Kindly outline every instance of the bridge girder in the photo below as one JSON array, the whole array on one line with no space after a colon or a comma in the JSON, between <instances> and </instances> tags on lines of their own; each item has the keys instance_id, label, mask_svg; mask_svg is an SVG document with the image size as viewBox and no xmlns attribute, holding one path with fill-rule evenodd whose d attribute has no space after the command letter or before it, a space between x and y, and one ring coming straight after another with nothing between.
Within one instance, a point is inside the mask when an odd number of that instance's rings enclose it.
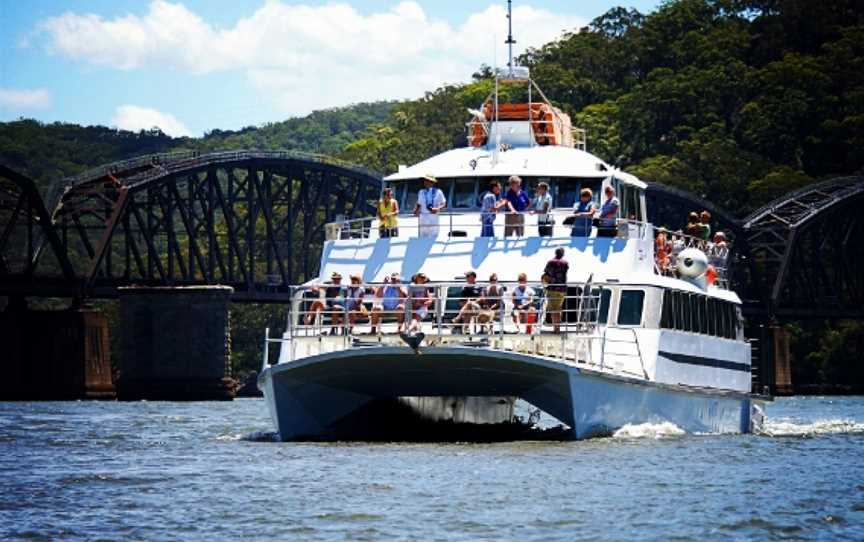
<instances>
[{"instance_id":1,"label":"bridge girder","mask_svg":"<svg viewBox=\"0 0 864 542\"><path fill-rule=\"evenodd\" d=\"M286 300L289 285L314 277L324 236L323 225L339 215L350 217L371 212L380 190L380 177L368 170L307 153L242 151L229 153L160 155L109 165L67 181L58 197L52 218L88 295L98 297L115 295L118 285L179 285L225 284L234 287L236 300Z\"/></svg>"},{"instance_id":2,"label":"bridge girder","mask_svg":"<svg viewBox=\"0 0 864 542\"><path fill-rule=\"evenodd\" d=\"M762 302L769 315L797 317L841 317L864 318L864 275L858 267L864 262L864 223L860 217L860 204L864 197L864 177L842 177L809 186L786 195L761 208L745 219L743 224L750 255L751 282L762 292Z\"/></svg>"},{"instance_id":3,"label":"bridge girder","mask_svg":"<svg viewBox=\"0 0 864 542\"><path fill-rule=\"evenodd\" d=\"M0 165L0 283L17 286L32 283L36 278L39 248L44 246L49 253L46 257L53 260L54 265L63 280L74 282L74 271L57 236L47 210L33 180L5 166Z\"/></svg>"}]
</instances>

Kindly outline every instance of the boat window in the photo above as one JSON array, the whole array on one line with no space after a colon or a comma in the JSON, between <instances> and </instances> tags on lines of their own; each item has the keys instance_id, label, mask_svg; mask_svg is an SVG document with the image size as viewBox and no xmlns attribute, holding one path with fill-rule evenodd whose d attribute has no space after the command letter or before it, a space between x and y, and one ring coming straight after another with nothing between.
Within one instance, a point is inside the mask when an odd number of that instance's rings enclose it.
<instances>
[{"instance_id":1,"label":"boat window","mask_svg":"<svg viewBox=\"0 0 864 542\"><path fill-rule=\"evenodd\" d=\"M666 290L668 291L663 292L663 299L661 315L660 327L669 329L674 327L673 318L674 320L673 300L674 292Z\"/></svg>"},{"instance_id":2,"label":"boat window","mask_svg":"<svg viewBox=\"0 0 864 542\"><path fill-rule=\"evenodd\" d=\"M727 302L719 300L715 300L715 314L714 314L716 329L716 335L720 337L726 337L726 308L728 304Z\"/></svg>"},{"instance_id":3,"label":"boat window","mask_svg":"<svg viewBox=\"0 0 864 542\"><path fill-rule=\"evenodd\" d=\"M696 326L694 325L695 307L694 308L695 300L695 295L688 293L682 293L683 303L682 301L683 311L683 324L684 322L683 331L696 331Z\"/></svg>"},{"instance_id":4,"label":"boat window","mask_svg":"<svg viewBox=\"0 0 864 542\"><path fill-rule=\"evenodd\" d=\"M618 318L617 323L620 325L641 325L642 313L644 299L644 291L640 290L622 290L619 303Z\"/></svg>"},{"instance_id":5,"label":"boat window","mask_svg":"<svg viewBox=\"0 0 864 542\"><path fill-rule=\"evenodd\" d=\"M592 190L593 198L594 202L599 205L601 194L601 190L602 179L580 178L558 178L554 183L553 198L554 196L554 206L560 208L572 208L578 200L579 192L584 188L588 188Z\"/></svg>"},{"instance_id":6,"label":"boat window","mask_svg":"<svg viewBox=\"0 0 864 542\"><path fill-rule=\"evenodd\" d=\"M412 213L417 202L419 190L423 189L423 184L421 180L416 179L414 180L406 181L402 183L405 187L406 192L400 210L405 213Z\"/></svg>"},{"instance_id":7,"label":"boat window","mask_svg":"<svg viewBox=\"0 0 864 542\"><path fill-rule=\"evenodd\" d=\"M439 179L437 185L438 188L442 191L445 198L447 202L447 206L450 207L452 206L452 196L451 191L454 183L454 179Z\"/></svg>"},{"instance_id":8,"label":"boat window","mask_svg":"<svg viewBox=\"0 0 864 542\"><path fill-rule=\"evenodd\" d=\"M600 290L599 289L600 299L600 308L598 318L598 322L605 325L608 321L608 315L610 306L611 296L611 290L605 288ZM594 290L594 292L598 292L598 290ZM596 293L593 295L597 295Z\"/></svg>"},{"instance_id":9,"label":"boat window","mask_svg":"<svg viewBox=\"0 0 864 542\"><path fill-rule=\"evenodd\" d=\"M590 291L592 296L600 296L600 308L597 317L597 323L604 324L609 322L609 303L612 298L612 291L607 288L594 288Z\"/></svg>"},{"instance_id":10,"label":"boat window","mask_svg":"<svg viewBox=\"0 0 864 542\"><path fill-rule=\"evenodd\" d=\"M447 206L454 208L475 208L477 203L476 190L476 179L457 179L454 184L452 196L452 202Z\"/></svg>"},{"instance_id":11,"label":"boat window","mask_svg":"<svg viewBox=\"0 0 864 542\"><path fill-rule=\"evenodd\" d=\"M673 328L678 329L684 329L684 318L683 297L681 292L676 291L672 292L673 306L674 313L673 314Z\"/></svg>"},{"instance_id":12,"label":"boat window","mask_svg":"<svg viewBox=\"0 0 864 542\"><path fill-rule=\"evenodd\" d=\"M738 321L737 314L737 310L736 306L732 304L728 304L727 319L727 337L733 339L737 338Z\"/></svg>"}]
</instances>

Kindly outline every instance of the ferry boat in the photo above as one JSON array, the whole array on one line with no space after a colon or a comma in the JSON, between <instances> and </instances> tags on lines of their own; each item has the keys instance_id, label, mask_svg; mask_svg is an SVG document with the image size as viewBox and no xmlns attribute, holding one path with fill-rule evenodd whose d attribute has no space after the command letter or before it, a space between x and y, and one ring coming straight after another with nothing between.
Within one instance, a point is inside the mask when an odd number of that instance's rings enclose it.
<instances>
[{"instance_id":1,"label":"ferry boat","mask_svg":"<svg viewBox=\"0 0 864 542\"><path fill-rule=\"evenodd\" d=\"M512 422L515 402L520 399L560 421L574 440L607 435L628 424L670 422L690 433L744 433L759 429L766 397L751 394L751 348L744 336L740 300L725 278L725 252L699 239L660 231L646 221L645 183L586 151L583 133L571 128L569 119L546 99L525 68L516 67L497 72L494 91L467 124L466 146L444 152L382 179L400 207L395 233L376 216L327 224L318 278L295 288L286 331L280 337L265 337L264 361L258 382L281 440L358 438L391 422L389 414L374 405L388 404L409 410L420 419L479 425ZM492 180L500 181L503 193L514 175L532 197L541 182L549 186L552 224L541 214L520 213L524 229L512 229L502 209L484 231L481 204ZM582 236L571 236L574 203L586 187L599 208L605 190L611 187L619 203L616 217L602 224L593 219ZM446 208L429 214L416 203L427 177L446 199ZM561 248L569 265L566 284L544 284L545 267ZM503 87L522 86L526 103L501 103ZM481 293L464 295L468 270L476 274ZM550 302L552 289L565 293L560 312ZM268 346L278 345L278 359L271 363ZM535 292L531 299L521 294L527 285ZM497 286L490 291L490 275L497 275ZM394 285L394 273L405 281Z\"/></svg>"}]
</instances>

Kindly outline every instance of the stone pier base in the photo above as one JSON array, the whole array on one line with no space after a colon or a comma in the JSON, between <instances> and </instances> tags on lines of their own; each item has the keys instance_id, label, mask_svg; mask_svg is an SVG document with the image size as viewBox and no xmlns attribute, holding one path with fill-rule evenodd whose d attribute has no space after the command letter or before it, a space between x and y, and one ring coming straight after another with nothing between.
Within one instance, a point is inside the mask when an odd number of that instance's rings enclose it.
<instances>
[{"instance_id":1,"label":"stone pier base","mask_svg":"<svg viewBox=\"0 0 864 542\"><path fill-rule=\"evenodd\" d=\"M122 400L230 400L234 397L236 384L231 375L230 354L229 298L234 289L229 287L212 286L208 287L132 287L120 289L120 363L117 386L118 398Z\"/></svg>"},{"instance_id":2,"label":"stone pier base","mask_svg":"<svg viewBox=\"0 0 864 542\"><path fill-rule=\"evenodd\" d=\"M0 369L2 376L0 383L0 400L48 400L113 399L115 392L113 383L107 320L101 312L88 308L53 311L34 311L22 304L8 306L0 315Z\"/></svg>"}]
</instances>

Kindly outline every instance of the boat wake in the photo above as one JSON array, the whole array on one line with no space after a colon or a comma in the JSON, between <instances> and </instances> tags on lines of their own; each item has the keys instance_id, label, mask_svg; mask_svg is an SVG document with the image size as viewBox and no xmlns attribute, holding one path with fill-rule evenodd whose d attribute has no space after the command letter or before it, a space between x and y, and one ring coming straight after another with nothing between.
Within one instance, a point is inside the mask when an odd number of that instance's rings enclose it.
<instances>
[{"instance_id":1,"label":"boat wake","mask_svg":"<svg viewBox=\"0 0 864 542\"><path fill-rule=\"evenodd\" d=\"M627 424L622 427L613 433L612 437L618 439L659 439L679 437L685 434L685 431L673 423L667 421L665 422L657 423Z\"/></svg>"},{"instance_id":2,"label":"boat wake","mask_svg":"<svg viewBox=\"0 0 864 542\"><path fill-rule=\"evenodd\" d=\"M811 437L823 435L844 434L864 434L864 423L848 419L836 419L818 420L809 422L792 420L785 418L773 420L769 418L765 420L765 424L760 434L772 437Z\"/></svg>"}]
</instances>

